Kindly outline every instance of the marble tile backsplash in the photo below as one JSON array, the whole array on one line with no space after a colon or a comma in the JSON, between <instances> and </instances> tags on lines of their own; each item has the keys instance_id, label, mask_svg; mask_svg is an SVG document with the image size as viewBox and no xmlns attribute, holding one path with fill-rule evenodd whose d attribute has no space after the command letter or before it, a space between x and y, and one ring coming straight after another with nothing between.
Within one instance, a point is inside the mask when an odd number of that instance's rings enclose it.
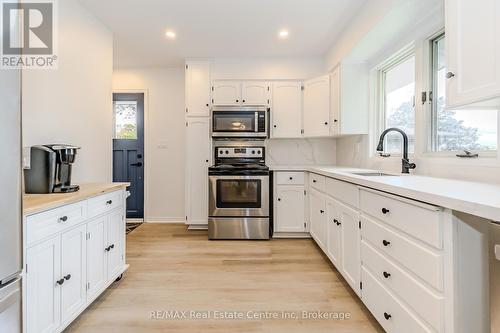
<instances>
[{"instance_id":1,"label":"marble tile backsplash","mask_svg":"<svg viewBox=\"0 0 500 333\"><path fill-rule=\"evenodd\" d=\"M271 139L267 141L266 160L267 166L294 165L336 165L336 140L331 138L319 138L317 139Z\"/></svg>"}]
</instances>

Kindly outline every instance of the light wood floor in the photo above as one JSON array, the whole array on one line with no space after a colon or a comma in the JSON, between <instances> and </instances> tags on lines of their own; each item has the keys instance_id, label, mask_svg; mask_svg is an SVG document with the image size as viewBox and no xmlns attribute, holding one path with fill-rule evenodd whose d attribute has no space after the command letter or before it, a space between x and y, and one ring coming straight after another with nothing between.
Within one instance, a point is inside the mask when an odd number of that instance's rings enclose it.
<instances>
[{"instance_id":1,"label":"light wood floor","mask_svg":"<svg viewBox=\"0 0 500 333\"><path fill-rule=\"evenodd\" d=\"M185 225L145 224L127 235L127 262L131 265L122 280L115 283L82 314L66 331L82 333L118 332L122 333L157 332L312 332L384 332L338 273L310 239L258 241L208 241L206 231L187 231ZM220 320L176 319L150 320L151 311L241 311L246 318L247 311L266 311L280 315L283 310L301 317L302 311L342 312L350 314L350 320L314 319Z\"/></svg>"}]
</instances>

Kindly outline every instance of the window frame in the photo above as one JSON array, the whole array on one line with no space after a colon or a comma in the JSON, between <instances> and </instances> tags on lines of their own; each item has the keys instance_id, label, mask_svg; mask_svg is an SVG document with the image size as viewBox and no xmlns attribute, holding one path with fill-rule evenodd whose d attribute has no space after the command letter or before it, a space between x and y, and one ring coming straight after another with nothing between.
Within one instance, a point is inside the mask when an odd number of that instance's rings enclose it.
<instances>
[{"instance_id":1,"label":"window frame","mask_svg":"<svg viewBox=\"0 0 500 333\"><path fill-rule=\"evenodd\" d=\"M435 74L436 70L437 56L435 50L435 46L438 41L446 37L446 33L444 27L424 40L425 44L423 50L424 54L427 58L427 62L423 64L423 68L425 75L423 76L424 84L421 91L427 93L427 99L423 106L423 111L425 115L425 126L424 130L425 136L422 140L426 140L424 145L425 149L421 154L425 157L433 157L450 158L459 159L456 155L463 152L463 150L447 150L439 151L437 147L437 111L436 104L437 100L433 98L435 89L437 85L437 80ZM496 158L498 155L498 150L500 142L500 110L489 107L468 106L460 108L462 110L497 110L497 150L473 150L473 152L479 154L479 159L484 158ZM465 160L474 160L472 159L462 159Z\"/></svg>"},{"instance_id":2,"label":"window frame","mask_svg":"<svg viewBox=\"0 0 500 333\"><path fill-rule=\"evenodd\" d=\"M417 61L417 54L415 45L412 43L396 52L379 65L375 67L376 76L377 78L375 94L376 94L376 105L375 109L376 113L376 123L375 130L373 134L373 146L376 147L381 133L386 129L386 107L385 81L386 73L410 58L415 56L415 64ZM417 76L417 71L415 67L415 89L413 97L414 108L415 118L416 116L416 106ZM414 156L417 150L416 139L415 142L414 151L409 153L410 156ZM390 153L391 157L401 157L403 153ZM417 134L417 126L415 123L415 137ZM374 151L374 157L380 158Z\"/></svg>"}]
</instances>

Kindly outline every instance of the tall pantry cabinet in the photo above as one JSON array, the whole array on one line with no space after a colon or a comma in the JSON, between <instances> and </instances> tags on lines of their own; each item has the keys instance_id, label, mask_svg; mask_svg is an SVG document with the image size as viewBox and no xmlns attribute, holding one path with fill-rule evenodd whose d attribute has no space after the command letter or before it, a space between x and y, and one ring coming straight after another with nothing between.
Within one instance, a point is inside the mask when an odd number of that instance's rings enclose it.
<instances>
[{"instance_id":1,"label":"tall pantry cabinet","mask_svg":"<svg viewBox=\"0 0 500 333\"><path fill-rule=\"evenodd\" d=\"M211 161L210 128L210 62L203 60L188 60L185 65L185 91L186 119L185 123L186 129L186 175L185 208L186 222L191 228L204 227L208 224L208 167Z\"/></svg>"}]
</instances>

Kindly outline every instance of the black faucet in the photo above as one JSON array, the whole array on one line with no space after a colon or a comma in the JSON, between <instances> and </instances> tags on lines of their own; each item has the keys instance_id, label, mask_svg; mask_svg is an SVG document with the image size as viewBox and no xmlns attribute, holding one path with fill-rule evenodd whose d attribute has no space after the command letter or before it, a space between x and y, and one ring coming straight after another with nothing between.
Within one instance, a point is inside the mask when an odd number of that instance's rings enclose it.
<instances>
[{"instance_id":1,"label":"black faucet","mask_svg":"<svg viewBox=\"0 0 500 333\"><path fill-rule=\"evenodd\" d=\"M416 164L409 162L408 152L408 148L409 144L408 141L408 137L405 132L398 128L388 128L381 134L377 148L377 151L380 152L380 155L386 157L391 156L388 154L383 154L384 147L383 142L385 137L388 132L394 131L398 132L402 135L403 139L403 148L402 169L402 173L409 174L409 169L416 169Z\"/></svg>"}]
</instances>

